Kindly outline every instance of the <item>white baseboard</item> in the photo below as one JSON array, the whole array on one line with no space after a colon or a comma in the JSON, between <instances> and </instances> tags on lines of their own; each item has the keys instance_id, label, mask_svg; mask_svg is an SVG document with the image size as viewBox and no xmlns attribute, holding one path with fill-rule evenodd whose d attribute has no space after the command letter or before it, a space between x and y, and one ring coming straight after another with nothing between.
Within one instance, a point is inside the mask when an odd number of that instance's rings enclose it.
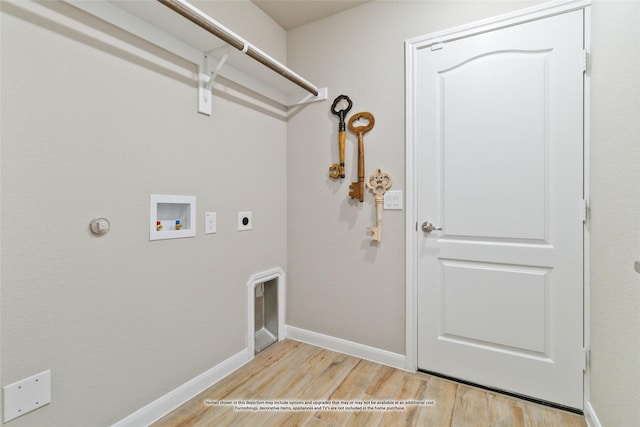
<instances>
[{"instance_id":1,"label":"white baseboard","mask_svg":"<svg viewBox=\"0 0 640 427\"><path fill-rule=\"evenodd\" d=\"M245 349L234 355L156 400L116 423L111 427L134 427L147 426L153 423L220 380L236 370L248 362L250 358L248 351Z\"/></svg>"},{"instance_id":2,"label":"white baseboard","mask_svg":"<svg viewBox=\"0 0 640 427\"><path fill-rule=\"evenodd\" d=\"M111 427L132 427L147 426L158 420L184 403L244 365L252 359L253 355L249 353L248 349L245 349L217 365L121 420L116 423ZM288 338L361 358L400 369L405 369L406 357L403 355L337 338L286 325L284 335ZM591 427L602 427L598 424Z\"/></svg>"},{"instance_id":3,"label":"white baseboard","mask_svg":"<svg viewBox=\"0 0 640 427\"><path fill-rule=\"evenodd\" d=\"M306 330L288 325L285 326L286 337L292 339L328 349L333 351L340 352L385 365L404 370L406 369L406 357L403 355L376 348L334 337Z\"/></svg>"},{"instance_id":4,"label":"white baseboard","mask_svg":"<svg viewBox=\"0 0 640 427\"><path fill-rule=\"evenodd\" d=\"M587 401L585 405L584 412L585 419L589 427L602 427L602 425L599 420L597 416L593 407L589 401Z\"/></svg>"}]
</instances>

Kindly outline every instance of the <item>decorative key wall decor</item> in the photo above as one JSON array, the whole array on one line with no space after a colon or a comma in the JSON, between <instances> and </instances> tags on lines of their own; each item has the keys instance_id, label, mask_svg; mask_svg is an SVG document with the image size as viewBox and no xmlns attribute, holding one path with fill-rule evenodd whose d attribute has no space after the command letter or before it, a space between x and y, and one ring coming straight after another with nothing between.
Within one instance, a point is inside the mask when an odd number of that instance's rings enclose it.
<instances>
[{"instance_id":1,"label":"decorative key wall decor","mask_svg":"<svg viewBox=\"0 0 640 427\"><path fill-rule=\"evenodd\" d=\"M349 189L350 187L349 197L353 199L357 199L362 203L364 200L364 177L365 173L364 150L364 134L369 131L374 127L375 121L374 116L368 112L360 112L353 115L349 120L348 125L350 131L358 135L358 181L350 184ZM367 119L370 122L364 126L354 126L354 123L361 118Z\"/></svg>"},{"instance_id":2,"label":"decorative key wall decor","mask_svg":"<svg viewBox=\"0 0 640 427\"><path fill-rule=\"evenodd\" d=\"M345 121L346 115L351 109L353 104L350 98L345 95L339 95L333 102L331 108L331 112L339 118L338 134L339 138L339 164L333 164L329 169L330 171L329 176L334 179L345 178L345 146L346 132ZM348 103L347 107L340 110L335 110L339 103L344 100Z\"/></svg>"},{"instance_id":3,"label":"decorative key wall decor","mask_svg":"<svg viewBox=\"0 0 640 427\"><path fill-rule=\"evenodd\" d=\"M369 228L372 233L371 240L376 241L381 241L382 221L382 213L384 197L385 192L392 186L392 179L390 175L384 172L379 167L376 172L368 176L366 182L367 187L375 194L376 216L376 226Z\"/></svg>"}]
</instances>

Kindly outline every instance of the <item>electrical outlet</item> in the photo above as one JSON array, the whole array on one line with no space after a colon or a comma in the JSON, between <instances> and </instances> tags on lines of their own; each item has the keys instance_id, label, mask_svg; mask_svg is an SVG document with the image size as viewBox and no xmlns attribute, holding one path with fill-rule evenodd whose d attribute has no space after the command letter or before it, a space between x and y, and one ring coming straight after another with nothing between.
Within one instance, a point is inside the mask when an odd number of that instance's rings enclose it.
<instances>
[{"instance_id":1,"label":"electrical outlet","mask_svg":"<svg viewBox=\"0 0 640 427\"><path fill-rule=\"evenodd\" d=\"M209 234L216 233L216 225L217 217L216 212L206 212L205 215L205 234Z\"/></svg>"},{"instance_id":2,"label":"electrical outlet","mask_svg":"<svg viewBox=\"0 0 640 427\"><path fill-rule=\"evenodd\" d=\"M4 399L3 403L4 411L4 423L34 410L51 402L51 382L50 369L36 375L3 387L3 392Z\"/></svg>"},{"instance_id":3,"label":"electrical outlet","mask_svg":"<svg viewBox=\"0 0 640 427\"><path fill-rule=\"evenodd\" d=\"M238 231L244 231L251 230L252 228L252 212L248 211L244 211L246 212L239 212L238 215Z\"/></svg>"}]
</instances>

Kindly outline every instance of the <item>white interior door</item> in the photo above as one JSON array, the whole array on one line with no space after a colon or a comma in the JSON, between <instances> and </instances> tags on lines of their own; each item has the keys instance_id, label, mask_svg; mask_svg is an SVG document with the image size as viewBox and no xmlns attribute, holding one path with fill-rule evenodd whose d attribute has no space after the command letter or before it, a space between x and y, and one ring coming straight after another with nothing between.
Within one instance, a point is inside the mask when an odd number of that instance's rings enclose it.
<instances>
[{"instance_id":1,"label":"white interior door","mask_svg":"<svg viewBox=\"0 0 640 427\"><path fill-rule=\"evenodd\" d=\"M584 66L583 11L579 10L424 47L415 56L415 117L417 212L417 266L418 368L580 409L583 405L583 77ZM426 221L443 230L423 231L420 226Z\"/></svg>"}]
</instances>

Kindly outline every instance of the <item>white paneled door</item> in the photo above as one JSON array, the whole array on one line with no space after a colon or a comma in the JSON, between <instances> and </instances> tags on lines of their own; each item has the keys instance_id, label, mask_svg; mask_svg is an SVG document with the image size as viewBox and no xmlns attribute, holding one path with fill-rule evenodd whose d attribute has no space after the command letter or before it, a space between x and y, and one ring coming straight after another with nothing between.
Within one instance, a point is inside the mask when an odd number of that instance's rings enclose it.
<instances>
[{"instance_id":1,"label":"white paneled door","mask_svg":"<svg viewBox=\"0 0 640 427\"><path fill-rule=\"evenodd\" d=\"M415 55L415 123L417 210L417 358L418 368L575 408L583 409L583 342L583 88L585 60L583 41L583 10L579 10L423 47Z\"/></svg>"}]
</instances>

